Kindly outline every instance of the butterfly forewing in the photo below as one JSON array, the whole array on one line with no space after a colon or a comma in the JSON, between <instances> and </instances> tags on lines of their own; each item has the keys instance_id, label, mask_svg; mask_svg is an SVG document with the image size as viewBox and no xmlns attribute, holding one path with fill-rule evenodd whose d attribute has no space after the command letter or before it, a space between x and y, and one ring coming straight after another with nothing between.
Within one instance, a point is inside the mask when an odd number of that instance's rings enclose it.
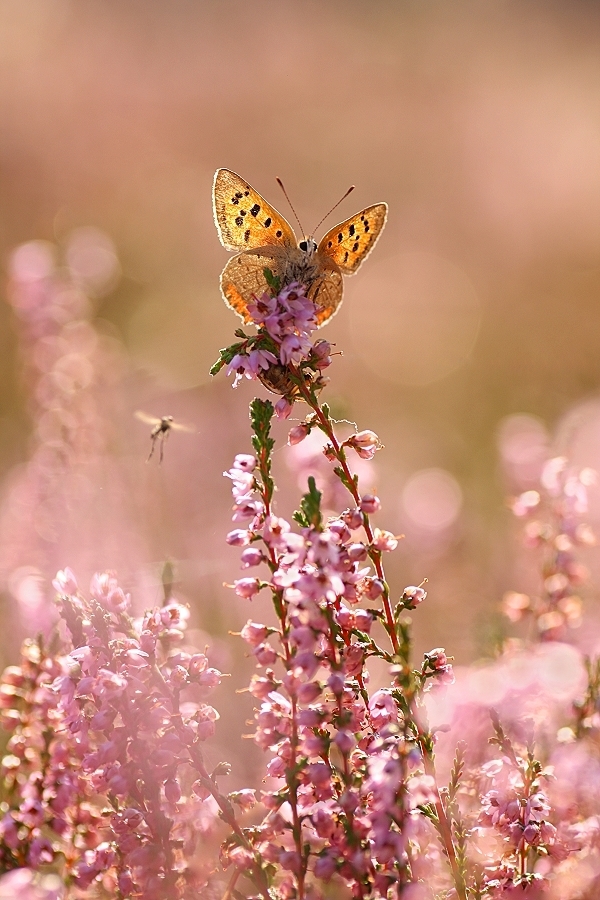
<instances>
[{"instance_id":1,"label":"butterfly forewing","mask_svg":"<svg viewBox=\"0 0 600 900\"><path fill-rule=\"evenodd\" d=\"M331 229L321 240L318 247L319 254L327 258L337 265L343 274L349 275L355 273L363 261L373 248L385 224L387 213L387 204L379 203L365 209Z\"/></svg>"},{"instance_id":2,"label":"butterfly forewing","mask_svg":"<svg viewBox=\"0 0 600 900\"><path fill-rule=\"evenodd\" d=\"M213 208L215 221L221 242L226 249L240 251L260 247L271 244L295 247L297 244L293 229L281 214L265 201L263 197L238 175L230 170L221 168L217 170L214 181L213 194Z\"/></svg>"}]
</instances>

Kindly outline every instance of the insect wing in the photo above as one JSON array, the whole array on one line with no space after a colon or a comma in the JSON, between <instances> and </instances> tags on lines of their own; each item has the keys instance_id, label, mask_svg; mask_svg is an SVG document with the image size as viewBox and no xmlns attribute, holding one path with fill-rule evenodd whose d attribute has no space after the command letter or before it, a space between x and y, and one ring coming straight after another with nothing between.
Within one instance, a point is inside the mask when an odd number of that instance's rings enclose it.
<instances>
[{"instance_id":1,"label":"insect wing","mask_svg":"<svg viewBox=\"0 0 600 900\"><path fill-rule=\"evenodd\" d=\"M213 209L215 222L222 245L229 250L238 251L257 248L269 244L276 244L295 247L297 243L293 230L285 218L256 191L238 175L230 170L222 168L215 172L213 191Z\"/></svg>"},{"instance_id":2,"label":"insect wing","mask_svg":"<svg viewBox=\"0 0 600 900\"><path fill-rule=\"evenodd\" d=\"M363 210L333 228L323 237L318 246L318 253L324 257L334 262L343 274L348 275L354 274L371 251L383 229L386 221L388 208L386 203L378 203Z\"/></svg>"}]
</instances>

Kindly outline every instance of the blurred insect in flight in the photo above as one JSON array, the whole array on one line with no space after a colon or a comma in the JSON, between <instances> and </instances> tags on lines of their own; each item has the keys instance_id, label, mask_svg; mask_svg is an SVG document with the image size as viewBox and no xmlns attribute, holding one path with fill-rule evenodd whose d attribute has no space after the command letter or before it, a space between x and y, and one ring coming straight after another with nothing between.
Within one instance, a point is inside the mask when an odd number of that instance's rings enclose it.
<instances>
[{"instance_id":1,"label":"blurred insect in flight","mask_svg":"<svg viewBox=\"0 0 600 900\"><path fill-rule=\"evenodd\" d=\"M162 463L164 454L164 445L171 431L176 430L191 433L195 430L191 427L174 421L173 416L169 416L155 417L138 410L135 414L136 418L148 425L154 426L150 434L151 442L151 450L146 462L149 462L153 455L157 441L160 441L159 464Z\"/></svg>"}]
</instances>

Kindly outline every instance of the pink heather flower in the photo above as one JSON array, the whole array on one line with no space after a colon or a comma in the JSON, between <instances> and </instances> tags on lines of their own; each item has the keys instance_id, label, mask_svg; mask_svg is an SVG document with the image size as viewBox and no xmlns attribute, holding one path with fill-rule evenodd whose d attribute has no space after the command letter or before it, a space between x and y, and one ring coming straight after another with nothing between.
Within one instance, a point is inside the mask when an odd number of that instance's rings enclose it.
<instances>
[{"instance_id":1,"label":"pink heather flower","mask_svg":"<svg viewBox=\"0 0 600 900\"><path fill-rule=\"evenodd\" d=\"M377 435L372 430L364 430L353 435L344 442L345 445L354 449L361 458L366 459L372 459L377 451L381 446Z\"/></svg>"},{"instance_id":2,"label":"pink heather flower","mask_svg":"<svg viewBox=\"0 0 600 900\"><path fill-rule=\"evenodd\" d=\"M331 352L332 348L330 343L325 340L318 340L314 346L313 351L318 361L318 365L319 369L328 367L331 363Z\"/></svg>"},{"instance_id":3,"label":"pink heather flower","mask_svg":"<svg viewBox=\"0 0 600 900\"><path fill-rule=\"evenodd\" d=\"M235 593L240 597L246 599L251 599L261 590L261 582L256 578L247 577L239 579L234 582Z\"/></svg>"},{"instance_id":4,"label":"pink heather flower","mask_svg":"<svg viewBox=\"0 0 600 900\"><path fill-rule=\"evenodd\" d=\"M265 641L269 633L269 631L265 625L253 622L249 619L241 631L241 638L252 646L256 646Z\"/></svg>"},{"instance_id":5,"label":"pink heather flower","mask_svg":"<svg viewBox=\"0 0 600 900\"><path fill-rule=\"evenodd\" d=\"M288 418L291 413L293 408L292 404L286 397L282 397L275 405L275 411L277 418L284 420Z\"/></svg>"},{"instance_id":6,"label":"pink heather flower","mask_svg":"<svg viewBox=\"0 0 600 900\"><path fill-rule=\"evenodd\" d=\"M373 621L373 616L367 610L359 609L354 610L354 624L355 628L362 632L369 634L370 632Z\"/></svg>"},{"instance_id":7,"label":"pink heather flower","mask_svg":"<svg viewBox=\"0 0 600 900\"><path fill-rule=\"evenodd\" d=\"M374 530L373 545L376 549L383 552L387 552L395 550L398 545L398 538L390 532L376 528Z\"/></svg>"},{"instance_id":8,"label":"pink heather flower","mask_svg":"<svg viewBox=\"0 0 600 900\"><path fill-rule=\"evenodd\" d=\"M376 730L378 731L388 724L396 723L398 719L398 708L396 702L388 689L381 689L372 695L369 702L369 710L371 719Z\"/></svg>"},{"instance_id":9,"label":"pink heather flower","mask_svg":"<svg viewBox=\"0 0 600 900\"><path fill-rule=\"evenodd\" d=\"M360 501L360 507L361 511L367 514L372 514L378 512L381 508L381 502L377 496L370 494L364 494Z\"/></svg>"},{"instance_id":10,"label":"pink heather flower","mask_svg":"<svg viewBox=\"0 0 600 900\"><path fill-rule=\"evenodd\" d=\"M298 444L306 438L310 432L310 427L305 423L301 423L291 429L288 435L288 445L293 446Z\"/></svg>"},{"instance_id":11,"label":"pink heather flower","mask_svg":"<svg viewBox=\"0 0 600 900\"><path fill-rule=\"evenodd\" d=\"M268 642L263 642L255 647L254 654L257 660L260 665L272 665L278 660L278 654Z\"/></svg>"},{"instance_id":12,"label":"pink heather flower","mask_svg":"<svg viewBox=\"0 0 600 900\"><path fill-rule=\"evenodd\" d=\"M256 457L250 454L237 454L234 459L233 468L248 472L253 472L256 467L257 463Z\"/></svg>"},{"instance_id":13,"label":"pink heather flower","mask_svg":"<svg viewBox=\"0 0 600 900\"><path fill-rule=\"evenodd\" d=\"M258 565L266 559L262 551L256 547L248 547L241 553L240 557L241 567L246 568L253 567Z\"/></svg>"},{"instance_id":14,"label":"pink heather flower","mask_svg":"<svg viewBox=\"0 0 600 900\"><path fill-rule=\"evenodd\" d=\"M422 586L414 586L412 585L405 588L403 593L402 600L405 609L414 610L427 597L427 593Z\"/></svg>"},{"instance_id":15,"label":"pink heather flower","mask_svg":"<svg viewBox=\"0 0 600 900\"><path fill-rule=\"evenodd\" d=\"M241 807L245 811L250 809L255 806L257 802L256 795L256 791L253 789L244 789L230 793L228 796L231 801Z\"/></svg>"},{"instance_id":16,"label":"pink heather flower","mask_svg":"<svg viewBox=\"0 0 600 900\"><path fill-rule=\"evenodd\" d=\"M248 530L242 529L234 529L226 535L226 542L232 546L239 546L246 547L250 542L251 538L251 534Z\"/></svg>"},{"instance_id":17,"label":"pink heather flower","mask_svg":"<svg viewBox=\"0 0 600 900\"><path fill-rule=\"evenodd\" d=\"M52 582L53 586L59 594L76 594L78 589L77 582L73 573L70 568L66 567L65 569L58 572L55 579Z\"/></svg>"}]
</instances>

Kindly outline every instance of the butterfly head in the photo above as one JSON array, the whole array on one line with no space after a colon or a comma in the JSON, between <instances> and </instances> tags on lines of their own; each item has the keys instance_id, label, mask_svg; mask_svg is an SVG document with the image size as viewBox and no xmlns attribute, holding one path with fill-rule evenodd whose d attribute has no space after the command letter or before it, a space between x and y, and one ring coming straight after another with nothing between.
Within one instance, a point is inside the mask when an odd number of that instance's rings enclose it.
<instances>
[{"instance_id":1,"label":"butterfly head","mask_svg":"<svg viewBox=\"0 0 600 900\"><path fill-rule=\"evenodd\" d=\"M298 245L299 249L311 257L316 253L318 246L316 242L311 238L305 238L304 240L300 241Z\"/></svg>"}]
</instances>

